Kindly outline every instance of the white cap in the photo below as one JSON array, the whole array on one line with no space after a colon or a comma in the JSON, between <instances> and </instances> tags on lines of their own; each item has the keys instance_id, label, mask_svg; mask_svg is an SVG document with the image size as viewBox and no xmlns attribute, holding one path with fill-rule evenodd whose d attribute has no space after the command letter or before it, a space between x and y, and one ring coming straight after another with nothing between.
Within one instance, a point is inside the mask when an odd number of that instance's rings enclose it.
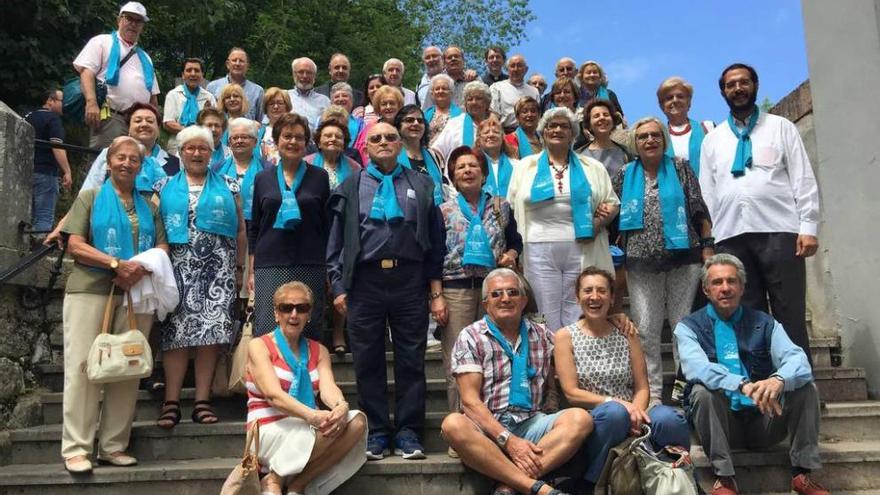
<instances>
[{"instance_id":1,"label":"white cap","mask_svg":"<svg viewBox=\"0 0 880 495\"><path fill-rule=\"evenodd\" d=\"M119 15L121 15L125 12L135 14L143 18L145 22L149 21L147 14L145 6L139 2L132 1L127 3L120 8Z\"/></svg>"}]
</instances>

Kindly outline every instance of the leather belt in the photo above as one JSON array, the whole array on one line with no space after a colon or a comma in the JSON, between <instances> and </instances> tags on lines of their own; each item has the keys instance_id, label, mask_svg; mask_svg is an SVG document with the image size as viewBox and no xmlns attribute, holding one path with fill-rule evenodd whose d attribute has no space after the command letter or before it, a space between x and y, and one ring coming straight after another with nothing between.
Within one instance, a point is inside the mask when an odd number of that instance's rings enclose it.
<instances>
[{"instance_id":1,"label":"leather belt","mask_svg":"<svg viewBox=\"0 0 880 495\"><path fill-rule=\"evenodd\" d=\"M459 289L482 289L483 277L470 277L464 279L442 280L442 288Z\"/></svg>"}]
</instances>

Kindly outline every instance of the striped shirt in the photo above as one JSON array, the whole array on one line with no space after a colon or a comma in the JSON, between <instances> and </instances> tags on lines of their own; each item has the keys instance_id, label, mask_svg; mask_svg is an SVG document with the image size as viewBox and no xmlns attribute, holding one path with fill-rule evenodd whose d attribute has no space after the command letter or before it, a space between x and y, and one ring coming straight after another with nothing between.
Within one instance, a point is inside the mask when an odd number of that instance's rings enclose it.
<instances>
[{"instance_id":1,"label":"striped shirt","mask_svg":"<svg viewBox=\"0 0 880 495\"><path fill-rule=\"evenodd\" d=\"M288 415L272 406L261 392L248 370L246 377L246 384L248 399L247 405L248 409L247 422L248 429L254 421L258 421L262 425L270 423L287 417ZM260 337L269 352L272 365L281 387L285 392L289 392L290 387L293 376L291 370L280 353L273 339L273 332ZM307 365L312 384L313 391L317 397L319 390L319 376L317 368L320 355L320 344L308 338L309 358Z\"/></svg>"},{"instance_id":2,"label":"striped shirt","mask_svg":"<svg viewBox=\"0 0 880 495\"><path fill-rule=\"evenodd\" d=\"M482 374L481 399L497 420L506 412L518 422L528 419L542 409L546 388L551 375L551 361L554 345L553 335L542 325L526 320L528 325L529 364L536 370L537 374L530 382L531 410L524 410L509 406L511 374L511 362L500 345L491 334L484 320L480 319L462 330L457 339L452 352L452 374L478 373ZM520 343L518 337L512 348L516 353Z\"/></svg>"}]
</instances>

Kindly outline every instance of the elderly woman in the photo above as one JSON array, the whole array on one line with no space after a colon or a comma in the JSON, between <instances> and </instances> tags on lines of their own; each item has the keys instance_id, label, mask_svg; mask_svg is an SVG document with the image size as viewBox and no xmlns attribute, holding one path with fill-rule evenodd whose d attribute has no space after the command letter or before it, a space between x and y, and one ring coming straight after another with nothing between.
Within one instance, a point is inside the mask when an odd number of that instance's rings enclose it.
<instances>
[{"instance_id":1,"label":"elderly woman","mask_svg":"<svg viewBox=\"0 0 880 495\"><path fill-rule=\"evenodd\" d=\"M407 168L412 169L429 176L434 184L434 201L436 205L442 204L445 200L446 195L444 190L443 177L443 161L436 151L428 148L427 127L425 115L418 105L412 104L403 107L396 115L393 122L401 137L403 146L398 157L398 163Z\"/></svg>"},{"instance_id":2,"label":"elderly woman","mask_svg":"<svg viewBox=\"0 0 880 495\"><path fill-rule=\"evenodd\" d=\"M498 117L492 114L478 125L478 133L476 145L476 149L483 152L488 162L488 170L484 188L488 193L505 199L508 194L509 183L514 170L519 164L512 146L503 140L503 128Z\"/></svg>"},{"instance_id":3,"label":"elderly woman","mask_svg":"<svg viewBox=\"0 0 880 495\"><path fill-rule=\"evenodd\" d=\"M213 139L213 145L214 149L210 158L209 166L213 169L218 167L231 155L226 138L227 121L225 115L222 111L212 108L205 108L197 115L197 124L209 130Z\"/></svg>"},{"instance_id":4,"label":"elderly woman","mask_svg":"<svg viewBox=\"0 0 880 495\"><path fill-rule=\"evenodd\" d=\"M273 136L273 127L278 119L292 111L292 104L289 95L287 91L277 87L271 87L266 90L263 99L263 111L268 123L265 127L263 138L260 144L262 151L261 155L272 165L277 165L279 158L279 154Z\"/></svg>"},{"instance_id":5,"label":"elderly woman","mask_svg":"<svg viewBox=\"0 0 880 495\"><path fill-rule=\"evenodd\" d=\"M546 148L542 153L523 158L514 171L509 187L508 198L514 209L519 230L524 242L524 272L534 290L539 311L543 313L548 328L560 328L563 322L576 320L581 311L574 297L574 282L583 268L593 265L613 270L606 227L617 214L619 202L604 166L593 159L576 155L571 148L578 122L569 108L551 108L544 114L538 126Z\"/></svg>"},{"instance_id":6,"label":"elderly woman","mask_svg":"<svg viewBox=\"0 0 880 495\"><path fill-rule=\"evenodd\" d=\"M688 116L693 95L693 86L679 76L668 78L662 82L657 91L658 102L668 121L667 129L669 141L666 151L667 156L688 160L690 165L697 177L699 177L700 165L700 154L702 142L705 135L715 127L712 121L697 122Z\"/></svg>"},{"instance_id":7,"label":"elderly woman","mask_svg":"<svg viewBox=\"0 0 880 495\"><path fill-rule=\"evenodd\" d=\"M129 289L148 273L141 264L129 260L133 255L155 247L168 251L164 226L156 207L137 192L135 183L146 152L144 146L133 137L117 137L105 152L110 176L100 187L81 191L67 216L63 231L69 235L69 249L75 262L67 282L63 307L64 358L65 365L61 453L67 470L75 474L92 471L91 454L98 434L98 459L120 467L137 464L136 459L126 454L137 397L138 379L102 385L89 382L84 365L93 340L101 330L107 299L113 285L111 332L120 333L129 330L127 311L123 306L122 291ZM151 314L136 314L136 324L142 332L149 334L153 318Z\"/></svg>"},{"instance_id":8,"label":"elderly woman","mask_svg":"<svg viewBox=\"0 0 880 495\"><path fill-rule=\"evenodd\" d=\"M361 163L365 164L369 162L369 158L366 150L366 137L370 128L378 121L386 122L392 124L396 115L404 105L404 97L402 92L397 88L387 85L374 90L372 98L372 107L375 109L378 119L371 122L365 119L366 125L357 138L354 146L358 151L361 156Z\"/></svg>"},{"instance_id":9,"label":"elderly woman","mask_svg":"<svg viewBox=\"0 0 880 495\"><path fill-rule=\"evenodd\" d=\"M294 281L283 284L273 293L274 330L251 341L248 348L247 382L248 398L248 428L255 422L260 423L258 459L261 465L269 468L269 474L262 479L262 494L330 493L358 471L366 461L366 419L362 413L351 410L334 378L329 353L323 345L305 337L304 330L315 302L309 285Z\"/></svg>"},{"instance_id":10,"label":"elderly woman","mask_svg":"<svg viewBox=\"0 0 880 495\"><path fill-rule=\"evenodd\" d=\"M651 406L645 359L638 337L615 326L608 318L614 298L613 274L595 267L587 267L578 277L576 284L576 296L582 312L582 318L555 332L554 360L561 388L569 404L591 410L595 428L584 444L582 452L586 462L584 493L592 493L606 460L609 450L620 443L629 435L640 435L643 423L651 426L650 440L656 451L668 445L690 447L690 433L686 418L674 408L658 404Z\"/></svg>"},{"instance_id":11,"label":"elderly woman","mask_svg":"<svg viewBox=\"0 0 880 495\"><path fill-rule=\"evenodd\" d=\"M597 98L610 101L614 106L614 112L620 114L620 120L623 121L623 111L616 94L612 90L608 89L608 79L603 69L598 62L590 60L583 63L580 68L578 74L578 78L580 82L580 88L578 102L580 106L584 106L592 99Z\"/></svg>"},{"instance_id":12,"label":"elderly woman","mask_svg":"<svg viewBox=\"0 0 880 495\"><path fill-rule=\"evenodd\" d=\"M446 201L440 207L446 226L446 254L443 267L442 292L447 303L448 319L444 322L437 322L446 327L442 331L441 345L447 384L447 397L449 410L454 412L459 410L457 385L450 368L452 347L462 329L482 317L483 313L481 291L483 279L494 267L513 267L522 249L522 240L509 204L504 198L487 191L484 185L490 169L484 153L462 146L452 151L449 162L448 176L458 192L457 196Z\"/></svg>"},{"instance_id":13,"label":"elderly woman","mask_svg":"<svg viewBox=\"0 0 880 495\"><path fill-rule=\"evenodd\" d=\"M180 394L190 355L195 353L195 399L192 420L196 423L216 423L218 418L210 402L211 385L219 352L222 347L231 343L233 336L233 320L231 312L241 281L245 250L245 224L240 205L238 182L211 170L209 164L213 143L211 133L203 127L189 126L178 134L183 170L173 177L164 179L156 184L160 208L171 247L170 257L180 294L180 304L164 323L161 344L166 381L165 400L157 424L166 429L172 428L181 420Z\"/></svg>"},{"instance_id":14,"label":"elderly woman","mask_svg":"<svg viewBox=\"0 0 880 495\"><path fill-rule=\"evenodd\" d=\"M461 115L462 111L452 100L454 82L452 78L443 72L434 76L430 80L428 90L431 96L432 106L425 110L425 117L427 121L428 128L429 144L433 145L445 126L449 119Z\"/></svg>"},{"instance_id":15,"label":"elderly woman","mask_svg":"<svg viewBox=\"0 0 880 495\"><path fill-rule=\"evenodd\" d=\"M255 335L263 335L273 330L272 295L283 283L298 279L308 285L316 299L310 318L303 332L308 337L319 341L323 329L324 295L327 276L325 254L329 226L325 207L330 191L328 173L324 168L309 165L304 159L306 145L310 138L308 123L304 117L294 113L285 115L278 119L273 127L273 139L277 143L280 156L279 166L260 172L255 180L252 218L248 232L250 277L247 285L255 290Z\"/></svg>"},{"instance_id":16,"label":"elderly woman","mask_svg":"<svg viewBox=\"0 0 880 495\"><path fill-rule=\"evenodd\" d=\"M673 329L680 320L691 312L691 305L699 285L701 262L714 253L709 214L701 195L698 179L686 161L669 158L665 153L667 144L662 123L654 117L646 117L637 121L633 127L638 157L616 173L612 182L621 202L619 225L622 238L621 246L626 253L625 263L632 319L639 329L646 357L651 396L659 401L662 387L661 332L665 318Z\"/></svg>"},{"instance_id":17,"label":"elderly woman","mask_svg":"<svg viewBox=\"0 0 880 495\"><path fill-rule=\"evenodd\" d=\"M477 132L477 125L489 116L490 112L491 95L488 86L480 81L472 81L465 86L462 96L465 102L465 113L457 117L450 118L443 130L431 146L444 157L450 156L451 151L458 147L463 145L471 147L475 145Z\"/></svg>"},{"instance_id":18,"label":"elderly woman","mask_svg":"<svg viewBox=\"0 0 880 495\"><path fill-rule=\"evenodd\" d=\"M597 160L603 164L612 178L626 163L630 162L633 158L628 149L612 139L612 134L615 128L622 123L618 114L614 112L613 104L609 100L593 99L584 107L582 125L592 138L591 142L578 150L580 154Z\"/></svg>"},{"instance_id":19,"label":"elderly woman","mask_svg":"<svg viewBox=\"0 0 880 495\"><path fill-rule=\"evenodd\" d=\"M515 131L506 135L504 140L512 146L513 150L513 156L521 159L532 154L539 153L543 148L540 136L537 132L537 127L540 117L540 103L532 97L526 96L519 99L514 106L518 127Z\"/></svg>"},{"instance_id":20,"label":"elderly woman","mask_svg":"<svg viewBox=\"0 0 880 495\"><path fill-rule=\"evenodd\" d=\"M341 106L348 113L346 121L350 138L347 140L346 149L353 149L354 144L354 140L360 133L364 126L363 120L352 115L354 100L353 89L348 83L340 82L335 84L331 87L330 94L331 104Z\"/></svg>"},{"instance_id":21,"label":"elderly woman","mask_svg":"<svg viewBox=\"0 0 880 495\"><path fill-rule=\"evenodd\" d=\"M388 84L383 74L373 74L368 76L364 83L363 96L363 100L359 102L357 107L352 110L352 114L356 117L363 119L365 125L375 122L378 118L373 106L372 102L375 91L379 88Z\"/></svg>"}]
</instances>

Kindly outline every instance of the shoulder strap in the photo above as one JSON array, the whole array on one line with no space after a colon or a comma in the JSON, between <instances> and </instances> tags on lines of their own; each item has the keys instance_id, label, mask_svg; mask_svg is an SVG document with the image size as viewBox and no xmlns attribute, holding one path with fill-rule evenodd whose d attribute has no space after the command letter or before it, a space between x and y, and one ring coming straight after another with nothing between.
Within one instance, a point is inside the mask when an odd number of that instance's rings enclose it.
<instances>
[{"instance_id":1,"label":"shoulder strap","mask_svg":"<svg viewBox=\"0 0 880 495\"><path fill-rule=\"evenodd\" d=\"M493 208L496 221L503 230L507 228L507 222L504 221L504 216L502 215L501 200L500 196L492 196L492 202Z\"/></svg>"},{"instance_id":2,"label":"shoulder strap","mask_svg":"<svg viewBox=\"0 0 880 495\"><path fill-rule=\"evenodd\" d=\"M131 49L128 53L120 62L119 67L120 69L126 64L129 59L131 59L138 49L137 45Z\"/></svg>"}]
</instances>

